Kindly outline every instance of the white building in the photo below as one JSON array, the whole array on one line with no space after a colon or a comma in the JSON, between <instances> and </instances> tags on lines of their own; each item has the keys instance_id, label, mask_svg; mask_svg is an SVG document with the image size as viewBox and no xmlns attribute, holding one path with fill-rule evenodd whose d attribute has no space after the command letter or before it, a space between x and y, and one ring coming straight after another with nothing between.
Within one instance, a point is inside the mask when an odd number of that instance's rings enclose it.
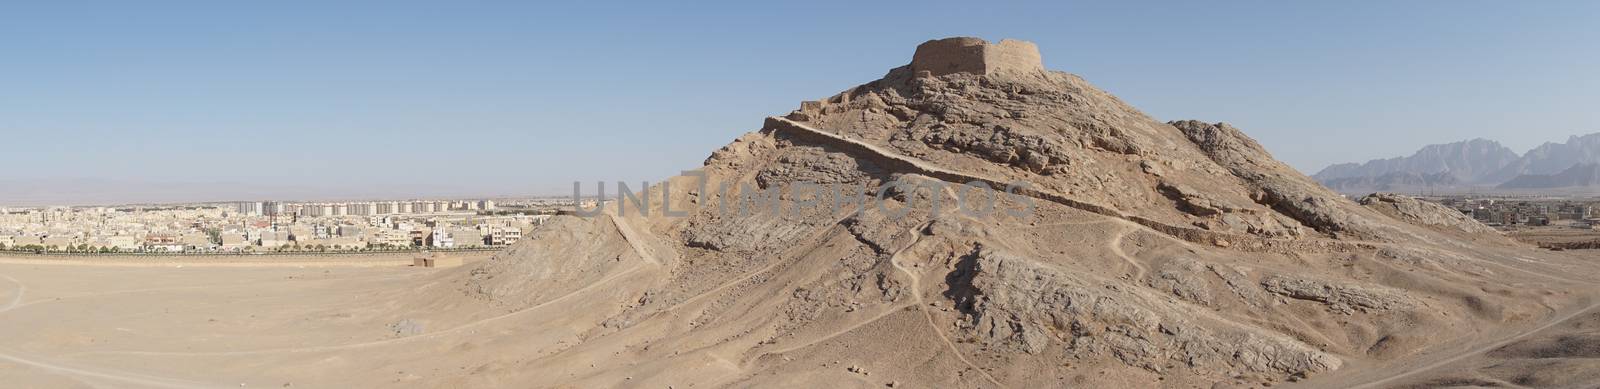
<instances>
[{"instance_id":1,"label":"white building","mask_svg":"<svg viewBox=\"0 0 1600 389\"><path fill-rule=\"evenodd\" d=\"M264 203L262 202L241 202L236 204L235 210L241 215L248 216L259 216L263 215Z\"/></svg>"},{"instance_id":2,"label":"white building","mask_svg":"<svg viewBox=\"0 0 1600 389\"><path fill-rule=\"evenodd\" d=\"M433 230L428 240L429 246L440 248L455 248L455 243L452 234L443 228L438 228Z\"/></svg>"},{"instance_id":3,"label":"white building","mask_svg":"<svg viewBox=\"0 0 1600 389\"><path fill-rule=\"evenodd\" d=\"M487 228L484 235L486 244L494 246L510 245L519 241L522 237L521 228L506 226L492 226Z\"/></svg>"}]
</instances>

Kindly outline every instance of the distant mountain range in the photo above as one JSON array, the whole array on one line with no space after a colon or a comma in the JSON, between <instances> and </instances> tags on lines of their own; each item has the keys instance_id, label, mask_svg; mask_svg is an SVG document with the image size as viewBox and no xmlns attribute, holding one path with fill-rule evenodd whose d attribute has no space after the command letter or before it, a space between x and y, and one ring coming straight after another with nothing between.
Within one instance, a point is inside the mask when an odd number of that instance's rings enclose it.
<instances>
[{"instance_id":1,"label":"distant mountain range","mask_svg":"<svg viewBox=\"0 0 1600 389\"><path fill-rule=\"evenodd\" d=\"M1360 193L1380 191L1449 190L1535 190L1600 186L1600 133L1571 137L1564 143L1548 142L1520 155L1495 141L1480 138L1458 142L1426 146L1410 156L1372 160L1365 163L1348 163L1332 165L1312 176L1333 190L1348 193Z\"/></svg>"},{"instance_id":2,"label":"distant mountain range","mask_svg":"<svg viewBox=\"0 0 1600 389\"><path fill-rule=\"evenodd\" d=\"M1499 188L1508 189L1543 189L1600 186L1600 164L1590 163L1581 163L1565 169L1558 173L1546 175L1540 174L1529 174L1521 175L1499 185Z\"/></svg>"}]
</instances>

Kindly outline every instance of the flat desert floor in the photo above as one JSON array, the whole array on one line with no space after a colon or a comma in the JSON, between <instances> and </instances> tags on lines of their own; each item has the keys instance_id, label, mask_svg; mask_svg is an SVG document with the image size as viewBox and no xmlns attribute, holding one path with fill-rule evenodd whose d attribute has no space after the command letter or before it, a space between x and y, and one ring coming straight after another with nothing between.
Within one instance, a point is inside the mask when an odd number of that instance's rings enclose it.
<instances>
[{"instance_id":1,"label":"flat desert floor","mask_svg":"<svg viewBox=\"0 0 1600 389\"><path fill-rule=\"evenodd\" d=\"M406 358L414 363L390 363L386 357L401 354L387 350L416 348L409 335L428 333L469 336L469 332L434 331L428 324L450 324L424 312L408 317L401 301L409 290L396 290L395 285L412 285L457 269L412 268L409 255L380 256L210 260L133 258L55 259L48 257L0 257L0 378L1 386L12 388L143 387L332 387L350 383L406 382L445 364L425 358ZM467 262L479 261L491 253L468 254ZM372 366L395 366L395 371L378 371ZM361 350L355 357L342 351Z\"/></svg>"}]
</instances>

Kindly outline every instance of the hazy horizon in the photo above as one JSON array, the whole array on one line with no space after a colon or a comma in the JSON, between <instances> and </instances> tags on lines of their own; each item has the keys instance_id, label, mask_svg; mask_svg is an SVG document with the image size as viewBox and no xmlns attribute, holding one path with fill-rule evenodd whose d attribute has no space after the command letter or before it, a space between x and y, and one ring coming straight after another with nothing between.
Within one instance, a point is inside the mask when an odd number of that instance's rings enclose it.
<instances>
[{"instance_id":1,"label":"hazy horizon","mask_svg":"<svg viewBox=\"0 0 1600 389\"><path fill-rule=\"evenodd\" d=\"M571 196L570 183L565 193L513 193L392 186L379 187L356 190L321 187L269 186L235 182L144 182L92 179L77 179L0 180L0 207L89 206L104 206L138 204L217 203L243 201L296 201L327 202L384 200L490 199ZM585 196L593 196L594 183L584 185ZM117 191L106 193L96 190L114 186Z\"/></svg>"},{"instance_id":2,"label":"hazy horizon","mask_svg":"<svg viewBox=\"0 0 1600 389\"><path fill-rule=\"evenodd\" d=\"M1600 98L1600 34L1589 19L1600 3L1417 2L1400 4L1077 4L870 3L608 5L355 3L187 4L176 6L107 2L93 5L41 3L0 6L0 49L8 53L0 71L0 138L12 147L0 155L0 205L205 201L280 198L414 197L570 194L572 181L655 181L697 165L713 150L760 125L763 118L868 81L909 62L913 48L925 40L951 36L1024 39L1038 43L1047 68L1074 73L1161 120L1192 119L1235 124L1293 167L1310 174L1330 164L1409 155L1424 145L1487 137L1518 151L1600 130L1600 114L1590 106Z\"/></svg>"}]
</instances>

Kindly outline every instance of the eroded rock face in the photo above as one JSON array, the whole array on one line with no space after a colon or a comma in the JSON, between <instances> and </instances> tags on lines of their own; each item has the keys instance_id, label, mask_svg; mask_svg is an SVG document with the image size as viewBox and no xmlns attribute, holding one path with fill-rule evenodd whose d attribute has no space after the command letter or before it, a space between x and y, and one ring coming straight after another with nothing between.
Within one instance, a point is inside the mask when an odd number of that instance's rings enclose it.
<instances>
[{"instance_id":1,"label":"eroded rock face","mask_svg":"<svg viewBox=\"0 0 1600 389\"><path fill-rule=\"evenodd\" d=\"M1363 286L1294 276L1276 275L1262 281L1262 286L1270 292L1292 298L1319 302L1328 305L1331 310L1343 313L1349 313L1357 311L1385 310L1412 306L1411 302L1400 294L1388 289L1371 286Z\"/></svg>"},{"instance_id":2,"label":"eroded rock face","mask_svg":"<svg viewBox=\"0 0 1600 389\"><path fill-rule=\"evenodd\" d=\"M1160 371L1174 363L1210 371L1239 371L1291 375L1306 375L1336 369L1343 363L1337 357L1318 351L1294 340L1218 323L1202 323L1191 319L1203 315L1170 305L1152 304L1145 296L1119 288L1107 288L1041 264L992 249L980 249L971 260L970 278L977 297L970 306L971 332L984 343L1031 353L1039 353L1050 347L1059 347L1082 359L1109 357L1153 371Z\"/></svg>"},{"instance_id":3,"label":"eroded rock face","mask_svg":"<svg viewBox=\"0 0 1600 389\"><path fill-rule=\"evenodd\" d=\"M1253 196L1257 202L1277 210L1309 227L1328 233L1366 239L1383 239L1381 228L1364 217L1353 212L1348 201L1315 183L1310 179L1274 159L1264 148L1237 129L1224 123L1213 124L1190 120L1169 122L1197 145L1216 163L1230 171L1258 192Z\"/></svg>"},{"instance_id":4,"label":"eroded rock face","mask_svg":"<svg viewBox=\"0 0 1600 389\"><path fill-rule=\"evenodd\" d=\"M1498 234L1497 231L1467 216L1461 212L1439 204L1423 201L1407 196L1391 193L1373 193L1358 200L1360 204L1409 223L1426 226L1438 227L1457 230L1469 233L1486 234Z\"/></svg>"},{"instance_id":5,"label":"eroded rock face","mask_svg":"<svg viewBox=\"0 0 1600 389\"><path fill-rule=\"evenodd\" d=\"M1375 216L1278 161L1252 140L1231 126L1188 121L1162 124L1075 76L1021 66L1025 71L992 70L983 53L1005 47L970 37L927 42L911 65L892 70L883 78L823 100L805 102L786 119L950 168L1003 180L1026 180L1046 190L1082 202L1112 208L1179 229L1185 228L1250 236L1245 239L1206 239L1236 242L1262 238L1343 237L1380 241L1391 235L1368 219ZM967 58L950 63L926 58ZM928 68L949 68L948 73L931 72Z\"/></svg>"}]
</instances>

